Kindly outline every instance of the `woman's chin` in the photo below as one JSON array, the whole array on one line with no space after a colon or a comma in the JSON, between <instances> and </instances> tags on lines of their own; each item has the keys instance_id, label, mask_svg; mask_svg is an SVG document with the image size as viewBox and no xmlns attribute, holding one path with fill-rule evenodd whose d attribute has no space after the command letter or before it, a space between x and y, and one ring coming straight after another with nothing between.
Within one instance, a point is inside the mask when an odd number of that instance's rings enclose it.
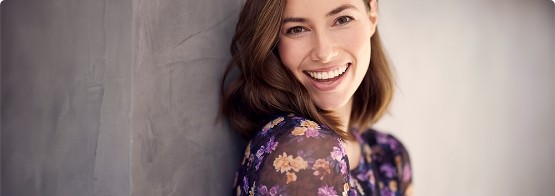
<instances>
[{"instance_id":1,"label":"woman's chin","mask_svg":"<svg viewBox=\"0 0 555 196\"><path fill-rule=\"evenodd\" d=\"M345 95L349 92L339 91L338 92L323 94L311 94L311 98L315 105L320 109L328 111L340 112L343 111L350 102L352 95L351 96L347 96Z\"/></svg>"},{"instance_id":2,"label":"woman's chin","mask_svg":"<svg viewBox=\"0 0 555 196\"><path fill-rule=\"evenodd\" d=\"M316 102L316 106L319 108L323 110L330 111L335 111L339 110L344 107L344 105L347 103L340 103L336 101L332 101L334 102L320 103Z\"/></svg>"}]
</instances>

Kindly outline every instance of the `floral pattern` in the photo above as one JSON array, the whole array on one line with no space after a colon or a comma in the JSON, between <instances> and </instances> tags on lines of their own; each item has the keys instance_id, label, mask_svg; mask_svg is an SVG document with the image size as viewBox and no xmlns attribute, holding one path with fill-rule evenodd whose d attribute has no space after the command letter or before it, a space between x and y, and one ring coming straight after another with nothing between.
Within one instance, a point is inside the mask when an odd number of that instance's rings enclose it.
<instances>
[{"instance_id":1,"label":"floral pattern","mask_svg":"<svg viewBox=\"0 0 555 196\"><path fill-rule=\"evenodd\" d=\"M411 195L412 171L407 151L401 143L395 137L371 129L363 132L352 130L353 135L357 138L361 148L361 158L357 168L350 168L348 158L340 137L324 125L294 114L275 116L262 127L260 132L249 142L236 177L234 191L236 195L330 195L369 195L392 196Z\"/></svg>"}]
</instances>

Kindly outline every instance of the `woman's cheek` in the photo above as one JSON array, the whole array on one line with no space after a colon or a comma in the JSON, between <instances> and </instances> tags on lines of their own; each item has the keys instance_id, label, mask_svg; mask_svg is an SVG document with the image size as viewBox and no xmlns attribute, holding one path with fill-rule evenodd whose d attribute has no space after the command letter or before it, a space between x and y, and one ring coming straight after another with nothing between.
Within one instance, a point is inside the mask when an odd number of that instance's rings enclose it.
<instances>
[{"instance_id":1,"label":"woman's cheek","mask_svg":"<svg viewBox=\"0 0 555 196\"><path fill-rule=\"evenodd\" d=\"M359 54L369 52L367 48L369 48L370 42L370 35L369 37L370 32L363 28L353 28L351 29L347 29L343 32L341 32L342 36L342 40L341 42L346 50L353 54Z\"/></svg>"},{"instance_id":2,"label":"woman's cheek","mask_svg":"<svg viewBox=\"0 0 555 196\"><path fill-rule=\"evenodd\" d=\"M286 41L281 40L278 44L278 48L280 60L289 70L290 68L289 69L290 62L290 50Z\"/></svg>"},{"instance_id":3,"label":"woman's cheek","mask_svg":"<svg viewBox=\"0 0 555 196\"><path fill-rule=\"evenodd\" d=\"M279 42L278 47L279 52L282 63L290 70L293 72L298 69L299 66L302 61L302 51L303 47L302 46L302 42L299 40L291 40L287 39Z\"/></svg>"}]
</instances>

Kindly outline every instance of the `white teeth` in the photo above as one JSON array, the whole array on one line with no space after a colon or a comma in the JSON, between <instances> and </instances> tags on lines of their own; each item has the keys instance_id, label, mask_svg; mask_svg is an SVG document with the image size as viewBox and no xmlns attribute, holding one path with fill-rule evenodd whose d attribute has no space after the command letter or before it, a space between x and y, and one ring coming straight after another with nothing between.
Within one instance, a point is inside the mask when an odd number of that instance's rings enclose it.
<instances>
[{"instance_id":1,"label":"white teeth","mask_svg":"<svg viewBox=\"0 0 555 196\"><path fill-rule=\"evenodd\" d=\"M324 72L317 72L307 71L307 72L312 78L324 80L322 79L330 79L335 78L341 75L346 71L348 67L347 65L342 65L344 66L340 66L340 67L330 71Z\"/></svg>"}]
</instances>

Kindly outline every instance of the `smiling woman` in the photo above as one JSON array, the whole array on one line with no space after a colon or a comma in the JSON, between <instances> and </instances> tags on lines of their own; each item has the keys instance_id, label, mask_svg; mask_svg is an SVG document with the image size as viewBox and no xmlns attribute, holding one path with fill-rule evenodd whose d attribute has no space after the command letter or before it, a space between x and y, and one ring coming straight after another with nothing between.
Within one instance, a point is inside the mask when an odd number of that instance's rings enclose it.
<instances>
[{"instance_id":1,"label":"smiling woman","mask_svg":"<svg viewBox=\"0 0 555 196\"><path fill-rule=\"evenodd\" d=\"M385 57L377 30L378 17L376 0L344 0L338 1L292 0L248 0L242 11L231 46L232 59L227 68L222 84L222 111L237 131L250 141L238 172L234 191L240 195L410 195L412 182L410 161L406 149L395 137L368 128L379 119L388 106L392 96L392 81L389 66ZM238 70L239 74L232 78L232 70Z\"/></svg>"}]
</instances>

